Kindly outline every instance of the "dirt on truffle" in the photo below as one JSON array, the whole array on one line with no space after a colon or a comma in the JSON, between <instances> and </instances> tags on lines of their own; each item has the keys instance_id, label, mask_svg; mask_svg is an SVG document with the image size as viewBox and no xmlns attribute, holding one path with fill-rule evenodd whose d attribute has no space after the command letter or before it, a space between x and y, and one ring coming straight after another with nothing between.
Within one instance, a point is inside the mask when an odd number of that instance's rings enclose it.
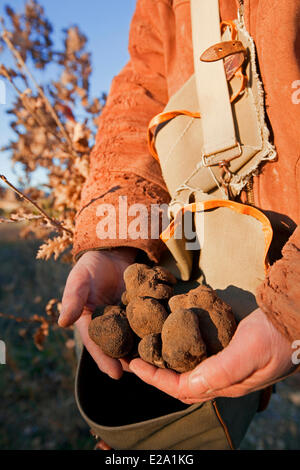
<instances>
[{"instance_id":1,"label":"dirt on truffle","mask_svg":"<svg viewBox=\"0 0 300 470\"><path fill-rule=\"evenodd\" d=\"M163 325L168 315L168 313L158 300L148 297L138 297L128 303L126 310L127 317L130 325L133 331L141 338L147 335L152 334L160 333Z\"/></svg>"},{"instance_id":2,"label":"dirt on truffle","mask_svg":"<svg viewBox=\"0 0 300 470\"><path fill-rule=\"evenodd\" d=\"M191 309L186 309L180 308L170 314L164 324L161 335L162 339L162 356L168 367L180 373L182 373L194 369L201 361L207 357L206 352L206 346L202 338L199 326L198 315Z\"/></svg>"},{"instance_id":3,"label":"dirt on truffle","mask_svg":"<svg viewBox=\"0 0 300 470\"><path fill-rule=\"evenodd\" d=\"M103 311L103 315L105 315L113 313L117 315L127 316L124 310L121 306L113 305L107 305L109 306L105 306Z\"/></svg>"},{"instance_id":4,"label":"dirt on truffle","mask_svg":"<svg viewBox=\"0 0 300 470\"><path fill-rule=\"evenodd\" d=\"M147 296L157 299L169 299L173 294L173 285L177 282L175 277L164 268L157 266L151 268L146 265L136 263L129 266L124 273L124 280L126 287L126 299L124 298L125 302L130 302L138 296L143 297Z\"/></svg>"},{"instance_id":5,"label":"dirt on truffle","mask_svg":"<svg viewBox=\"0 0 300 470\"><path fill-rule=\"evenodd\" d=\"M146 265L135 263L127 268L124 273L124 278L126 289L122 296L121 305L117 306L112 305L101 307L97 315L101 315L92 320L89 330L90 336L109 357L120 358L126 356L133 358L138 354L146 361L158 367L167 367L181 373L194 369L203 359L218 352L228 345L236 329L236 323L230 306L220 299L215 291L209 287L203 285L191 290L185 294L173 296L173 287L176 282L175 277L164 268L157 266L151 268Z\"/></svg>"},{"instance_id":6,"label":"dirt on truffle","mask_svg":"<svg viewBox=\"0 0 300 470\"><path fill-rule=\"evenodd\" d=\"M221 299L219 298L214 290L206 286L200 286L185 294L174 296L169 300L169 306L172 311L181 308L185 308L192 309L198 316L200 330L207 349L207 355L214 355L228 345L236 329L236 322L231 307Z\"/></svg>"},{"instance_id":7,"label":"dirt on truffle","mask_svg":"<svg viewBox=\"0 0 300 470\"><path fill-rule=\"evenodd\" d=\"M151 334L144 337L140 342L138 346L138 352L140 356L143 360L156 366L160 368L165 368L165 363L162 357L162 343L160 334Z\"/></svg>"},{"instance_id":8,"label":"dirt on truffle","mask_svg":"<svg viewBox=\"0 0 300 470\"><path fill-rule=\"evenodd\" d=\"M114 313L118 315L126 315L124 308L118 305L109 305L105 306L101 305L103 306L97 306L94 311L92 317L95 318L99 316L105 315L110 313Z\"/></svg>"},{"instance_id":9,"label":"dirt on truffle","mask_svg":"<svg viewBox=\"0 0 300 470\"><path fill-rule=\"evenodd\" d=\"M126 291L124 291L121 297L121 303L125 306L128 304L127 295Z\"/></svg>"},{"instance_id":10,"label":"dirt on truffle","mask_svg":"<svg viewBox=\"0 0 300 470\"><path fill-rule=\"evenodd\" d=\"M89 325L89 337L102 349L104 353L113 358L120 358L128 355L132 350L134 346L134 336L127 319L124 314L112 313L107 313L92 320Z\"/></svg>"}]
</instances>

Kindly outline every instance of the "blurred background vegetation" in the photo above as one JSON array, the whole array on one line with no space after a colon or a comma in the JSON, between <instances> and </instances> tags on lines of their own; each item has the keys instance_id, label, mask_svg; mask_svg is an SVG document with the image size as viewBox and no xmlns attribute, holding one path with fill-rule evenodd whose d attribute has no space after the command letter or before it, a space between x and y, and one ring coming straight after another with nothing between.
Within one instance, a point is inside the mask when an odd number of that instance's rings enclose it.
<instances>
[{"instance_id":1,"label":"blurred background vegetation","mask_svg":"<svg viewBox=\"0 0 300 470\"><path fill-rule=\"evenodd\" d=\"M6 341L7 365L0 365L0 394L1 398L0 413L0 449L12 450L17 449L93 449L94 441L89 434L89 430L80 416L75 403L73 390L76 363L72 330L64 330L52 327L42 350L37 349L32 338L37 326L33 323L17 322L0 317L0 338ZM68 264L52 261L35 260L35 253L40 242L33 239L22 240L19 238L20 226L0 225L0 312L29 319L33 314L42 315L50 297L61 297L64 284L69 268Z\"/></svg>"}]
</instances>

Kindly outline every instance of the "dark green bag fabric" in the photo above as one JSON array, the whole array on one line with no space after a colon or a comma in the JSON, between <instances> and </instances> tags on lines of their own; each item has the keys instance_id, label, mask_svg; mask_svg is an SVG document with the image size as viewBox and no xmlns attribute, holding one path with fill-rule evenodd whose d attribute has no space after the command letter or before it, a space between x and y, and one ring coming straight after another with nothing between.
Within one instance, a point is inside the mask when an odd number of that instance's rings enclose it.
<instances>
[{"instance_id":1,"label":"dark green bag fabric","mask_svg":"<svg viewBox=\"0 0 300 470\"><path fill-rule=\"evenodd\" d=\"M76 402L83 417L95 435L100 437L114 449L158 450L162 449L167 450L222 450L238 448L259 405L260 393L255 392L241 398L221 398L201 404L187 405L146 384L133 374L125 372L120 380L112 379L100 371L92 358L84 347L81 354L76 375L75 390Z\"/></svg>"}]
</instances>

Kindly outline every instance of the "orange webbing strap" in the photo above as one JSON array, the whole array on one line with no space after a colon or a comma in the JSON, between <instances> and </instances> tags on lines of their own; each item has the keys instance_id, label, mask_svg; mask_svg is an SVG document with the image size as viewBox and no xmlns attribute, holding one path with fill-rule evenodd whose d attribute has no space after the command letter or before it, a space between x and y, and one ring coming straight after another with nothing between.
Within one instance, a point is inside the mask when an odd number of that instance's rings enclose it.
<instances>
[{"instance_id":1,"label":"orange webbing strap","mask_svg":"<svg viewBox=\"0 0 300 470\"><path fill-rule=\"evenodd\" d=\"M247 85L248 81L248 80L247 76L243 73L242 68L241 66L235 73L234 76L240 78L241 80L241 84L240 88L235 94L231 96L230 101L232 104L236 99L245 89Z\"/></svg>"},{"instance_id":2,"label":"orange webbing strap","mask_svg":"<svg viewBox=\"0 0 300 470\"><path fill-rule=\"evenodd\" d=\"M236 93L230 98L230 102L233 103L236 99L245 89L247 85L248 81L248 80L247 76L243 73L242 66L235 72L234 76L240 78L241 80L241 86L237 93ZM230 29L231 35L231 40L235 40L237 37L237 33L238 33L236 24L232 21L222 21L220 24L221 29L221 33L223 33L227 27Z\"/></svg>"},{"instance_id":3,"label":"orange webbing strap","mask_svg":"<svg viewBox=\"0 0 300 470\"><path fill-rule=\"evenodd\" d=\"M163 123L180 115L189 116L195 118L201 118L200 113L196 112L192 112L187 110L173 110L175 111L163 112L158 114L152 118L148 126L147 137L149 150L152 156L159 162L159 158L155 146L155 137L154 139L155 130L158 125ZM241 86L237 93L236 93L229 99L232 104L238 96L243 92L246 87L248 80L247 76L243 72L241 67L238 69L233 76L241 78ZM230 29L231 35L231 40L236 40L238 32L236 24L232 21L222 21L220 24L221 29L221 33L223 33L227 27Z\"/></svg>"},{"instance_id":4,"label":"orange webbing strap","mask_svg":"<svg viewBox=\"0 0 300 470\"><path fill-rule=\"evenodd\" d=\"M237 28L236 24L232 21L222 21L220 24L221 30L221 34L223 34L226 28L229 27L231 34L231 40L235 40L237 37Z\"/></svg>"},{"instance_id":5,"label":"orange webbing strap","mask_svg":"<svg viewBox=\"0 0 300 470\"><path fill-rule=\"evenodd\" d=\"M266 272L269 266L267 258L267 254L273 237L273 232L268 218L260 211L252 206L242 204L229 200L210 200L201 202L189 204L181 208L176 215L175 219L170 224L160 235L161 240L165 243L174 236L175 228L181 220L181 215L188 211L194 213L198 211L203 211L221 207L227 207L242 214L249 215L257 219L262 225L265 241L264 262Z\"/></svg>"},{"instance_id":6,"label":"orange webbing strap","mask_svg":"<svg viewBox=\"0 0 300 470\"><path fill-rule=\"evenodd\" d=\"M183 115L195 118L201 118L200 113L196 112L192 112L187 110L173 110L175 111L164 112L158 114L152 118L149 124L147 133L148 145L149 150L152 156L159 162L159 158L155 147L154 138L155 130L158 125L163 123L180 115Z\"/></svg>"}]
</instances>

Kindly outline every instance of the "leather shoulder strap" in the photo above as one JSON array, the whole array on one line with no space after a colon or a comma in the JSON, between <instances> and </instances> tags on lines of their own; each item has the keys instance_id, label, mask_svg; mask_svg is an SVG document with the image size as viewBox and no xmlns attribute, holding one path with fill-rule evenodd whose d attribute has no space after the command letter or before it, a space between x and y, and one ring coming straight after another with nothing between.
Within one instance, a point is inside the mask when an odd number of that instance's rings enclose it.
<instances>
[{"instance_id":1,"label":"leather shoulder strap","mask_svg":"<svg viewBox=\"0 0 300 470\"><path fill-rule=\"evenodd\" d=\"M237 141L227 81L224 67L223 60L219 60L214 62L205 62L200 60L200 56L210 47L221 42L219 3L218 0L191 0L192 35L193 41L195 76L201 116L204 142L203 151L205 159L203 161L209 164L215 164L225 159L229 159L234 158L240 154L240 148Z\"/></svg>"}]
</instances>

